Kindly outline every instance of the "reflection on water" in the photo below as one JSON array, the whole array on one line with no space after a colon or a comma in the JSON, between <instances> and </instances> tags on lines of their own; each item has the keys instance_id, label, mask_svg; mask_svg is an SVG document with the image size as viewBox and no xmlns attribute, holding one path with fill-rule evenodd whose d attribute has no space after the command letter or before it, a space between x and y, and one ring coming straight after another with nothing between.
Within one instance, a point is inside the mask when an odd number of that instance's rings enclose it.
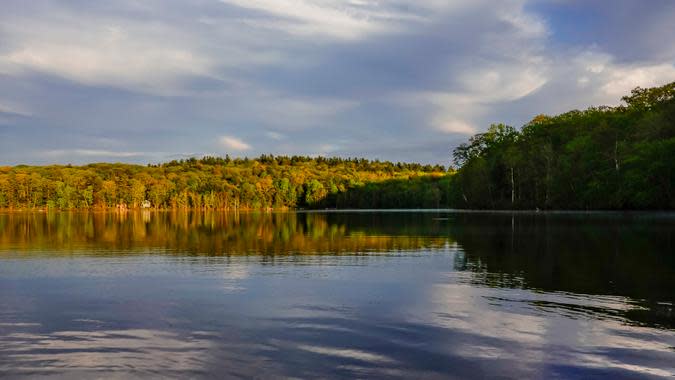
<instances>
[{"instance_id":1,"label":"reflection on water","mask_svg":"<svg viewBox=\"0 0 675 380\"><path fill-rule=\"evenodd\" d=\"M675 261L673 245L675 218L668 214L488 214L439 212L393 213L241 213L14 213L0 216L0 377L52 376L57 378L124 377L225 377L536 378L666 378L675 374Z\"/></svg>"},{"instance_id":2,"label":"reflection on water","mask_svg":"<svg viewBox=\"0 0 675 380\"><path fill-rule=\"evenodd\" d=\"M3 345L2 354L17 364L12 366L12 371L25 371L43 375L57 372L65 369L114 371L132 368L140 372L151 372L159 368L170 372L177 371L198 371L203 365L202 358L209 348L208 342L197 333L187 337L182 337L170 332L142 329L128 330L67 331L58 331L45 334L16 332L5 335L2 341ZM78 320L73 322L104 324L99 321L87 320Z\"/></svg>"},{"instance_id":3,"label":"reflection on water","mask_svg":"<svg viewBox=\"0 0 675 380\"><path fill-rule=\"evenodd\" d=\"M473 215L458 215L452 234L463 247L464 255L457 267L474 273L470 281L488 286L513 288L524 287L550 292L559 291L584 295L616 295L626 297L626 303L632 305L621 314L637 323L675 328L675 315L673 309L675 297L675 217L671 214L568 214L546 215L529 214L515 216L500 214L487 217L477 217ZM572 303L568 306L540 304L540 307L556 307L571 310L604 313L604 308L595 309Z\"/></svg>"},{"instance_id":4,"label":"reflection on water","mask_svg":"<svg viewBox=\"0 0 675 380\"><path fill-rule=\"evenodd\" d=\"M393 219L381 214L351 214L285 213L163 212L153 213L146 211L133 213L30 213L0 214L0 253L11 254L42 250L50 251L50 255L76 252L108 254L144 252L157 249L193 254L211 255L252 253L266 255L284 253L313 254L357 253L369 251L386 252L397 250L417 249L431 245L443 244L447 241L446 226L423 215L405 214Z\"/></svg>"}]
</instances>

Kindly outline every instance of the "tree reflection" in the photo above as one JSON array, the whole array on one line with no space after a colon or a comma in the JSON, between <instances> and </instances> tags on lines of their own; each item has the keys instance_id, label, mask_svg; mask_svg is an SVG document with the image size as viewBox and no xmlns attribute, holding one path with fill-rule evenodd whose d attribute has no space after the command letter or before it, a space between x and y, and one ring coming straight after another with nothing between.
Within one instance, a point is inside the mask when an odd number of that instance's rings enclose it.
<instances>
[{"instance_id":1,"label":"tree reflection","mask_svg":"<svg viewBox=\"0 0 675 380\"><path fill-rule=\"evenodd\" d=\"M674 244L675 220L669 214L609 214L603 213L581 214L457 214L450 233L463 249L463 255L456 258L456 268L473 272L470 282L493 287L528 288L548 292L558 292L629 297L635 306L620 314L635 322L648 325L675 326L674 302L675 266ZM537 308L562 307L566 305L537 304Z\"/></svg>"},{"instance_id":2,"label":"tree reflection","mask_svg":"<svg viewBox=\"0 0 675 380\"><path fill-rule=\"evenodd\" d=\"M0 214L0 256L29 257L38 253L50 257L73 255L90 255L113 256L133 254L214 255L245 255L260 256L260 262L275 262L274 255L367 255L379 253L418 252L456 246L449 269L471 273L466 277L470 284L500 288L525 288L548 293L555 292L586 295L624 297L632 306L618 312L620 317L646 325L675 326L673 285L675 281L674 217L669 214L586 214L407 212L307 212L253 212L249 213L217 212L144 212L18 213ZM616 313L603 306L581 309L572 302L554 302L533 300L532 307L543 310L564 309L577 316L588 312L614 318Z\"/></svg>"},{"instance_id":3,"label":"tree reflection","mask_svg":"<svg viewBox=\"0 0 675 380\"><path fill-rule=\"evenodd\" d=\"M441 230L441 225L429 216L420 217L410 214L399 214L392 218L380 215L358 214L354 215L311 213L247 213L225 212L185 212L177 211L159 212L142 211L136 212L13 213L0 215L0 251L13 254L48 250L51 255L88 251L113 254L128 253L159 249L169 252L210 255L233 254L321 254L383 252L418 249L443 246L447 241Z\"/></svg>"}]
</instances>

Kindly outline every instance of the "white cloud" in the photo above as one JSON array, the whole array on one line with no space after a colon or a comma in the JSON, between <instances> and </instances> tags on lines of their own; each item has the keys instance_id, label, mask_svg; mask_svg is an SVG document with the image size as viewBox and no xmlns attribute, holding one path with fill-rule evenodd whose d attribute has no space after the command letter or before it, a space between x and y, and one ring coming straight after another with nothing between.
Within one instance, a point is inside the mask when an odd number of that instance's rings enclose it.
<instances>
[{"instance_id":1,"label":"white cloud","mask_svg":"<svg viewBox=\"0 0 675 380\"><path fill-rule=\"evenodd\" d=\"M580 108L585 108L592 105L616 105L620 103L620 98L629 94L634 87L650 87L659 86L675 80L675 63L629 63L617 62L612 55L598 51L594 48L579 53L568 59L559 59L551 69L556 79L554 86L559 89L572 88L568 90L576 95L561 100L570 104L565 107ZM567 78L576 78L569 82Z\"/></svg>"},{"instance_id":2,"label":"white cloud","mask_svg":"<svg viewBox=\"0 0 675 380\"><path fill-rule=\"evenodd\" d=\"M317 34L345 38L355 38L377 27L366 20L361 20L348 13L329 6L322 6L312 1L290 0L223 0L224 2L247 8L255 9L278 16L272 20L262 20L248 21L253 25L285 30L290 33L305 35Z\"/></svg>"},{"instance_id":3,"label":"white cloud","mask_svg":"<svg viewBox=\"0 0 675 380\"><path fill-rule=\"evenodd\" d=\"M544 85L548 80L541 67L537 68L531 66L529 61L509 63L498 67L484 68L479 68L467 71L461 76L461 80L467 90L464 95L470 97L472 102L488 103L511 101L522 98L531 94Z\"/></svg>"},{"instance_id":4,"label":"white cloud","mask_svg":"<svg viewBox=\"0 0 675 380\"><path fill-rule=\"evenodd\" d=\"M466 26L466 34L442 36L449 41L461 41L464 50L448 59L447 72L440 75L449 83L445 86L437 85L435 89L412 89L394 96L395 102L422 113L426 120L422 125L425 129L446 134L474 134L500 118L492 115L497 107L529 97L545 86L551 79L551 60L547 55L546 41L550 34L548 27L541 17L526 10L522 1L486 2L478 1L462 7L450 9L446 22ZM485 26L476 29L472 20L480 16L480 24Z\"/></svg>"},{"instance_id":5,"label":"white cloud","mask_svg":"<svg viewBox=\"0 0 675 380\"><path fill-rule=\"evenodd\" d=\"M173 85L177 85L174 81L178 75L193 74L206 74L208 66L207 61L188 51L152 48L148 46L127 46L119 45L100 48L95 46L76 46L48 42L44 44L36 43L11 53L2 58L7 66L13 65L17 71L24 69L41 71L62 76L66 78L86 84L101 85L133 86L150 92L165 91Z\"/></svg>"},{"instance_id":6,"label":"white cloud","mask_svg":"<svg viewBox=\"0 0 675 380\"><path fill-rule=\"evenodd\" d=\"M427 120L428 126L442 133L453 133L471 135L486 127L485 119L491 113L494 106L511 102L530 96L547 83L548 79L546 69L542 67L532 69L528 61L518 62L509 63L501 66L477 67L466 71L459 75L459 81L463 87L449 92L423 92L403 95L399 97L399 101L407 105L431 107Z\"/></svg>"},{"instance_id":7,"label":"white cloud","mask_svg":"<svg viewBox=\"0 0 675 380\"><path fill-rule=\"evenodd\" d=\"M0 55L0 68L5 72L19 74L31 71L44 72L88 85L107 85L134 89L143 92L165 92L179 87L179 77L193 75L208 75L214 64L211 59L192 49L190 40L177 35L175 30L160 24L130 22L111 19L83 19L75 15L43 19L38 22L30 20L11 20L4 26L12 46Z\"/></svg>"},{"instance_id":8,"label":"white cloud","mask_svg":"<svg viewBox=\"0 0 675 380\"><path fill-rule=\"evenodd\" d=\"M395 1L350 1L346 2L341 0L221 0L222 2L244 8L257 10L273 17L267 19L253 18L248 20L249 24L283 31L293 35L304 36L313 38L320 37L328 37L348 40L362 38L372 33L385 32L391 30L395 24L402 22L422 21L426 19L423 15L399 10Z\"/></svg>"},{"instance_id":9,"label":"white cloud","mask_svg":"<svg viewBox=\"0 0 675 380\"><path fill-rule=\"evenodd\" d=\"M235 19L226 19L202 29L194 27L201 21L187 18L181 23L159 17L155 19L127 17L118 17L101 13L82 15L73 10L48 8L37 12L21 14L2 20L2 30L5 46L0 51L0 73L11 75L29 75L33 72L46 73L86 85L115 87L142 93L161 95L186 95L190 79L203 78L213 82L239 81L236 75L224 75L228 70L257 65L277 64L283 60L283 53L269 45L265 48L259 44L265 37L257 36Z\"/></svg>"},{"instance_id":10,"label":"white cloud","mask_svg":"<svg viewBox=\"0 0 675 380\"><path fill-rule=\"evenodd\" d=\"M636 66L630 65L618 65L610 68L607 82L602 86L602 90L608 95L618 98L629 93L631 89L637 86L644 87L651 87L664 84L664 80L669 81L675 80L675 65L671 64L659 64L657 65Z\"/></svg>"},{"instance_id":11,"label":"white cloud","mask_svg":"<svg viewBox=\"0 0 675 380\"><path fill-rule=\"evenodd\" d=\"M243 151L251 149L251 146L240 139L235 137L229 136L223 136L218 140L223 147L237 151Z\"/></svg>"},{"instance_id":12,"label":"white cloud","mask_svg":"<svg viewBox=\"0 0 675 380\"><path fill-rule=\"evenodd\" d=\"M455 119L445 119L441 116L437 116L432 123L439 131L447 133L454 133L470 135L475 134L477 130L475 127L464 121Z\"/></svg>"}]
</instances>

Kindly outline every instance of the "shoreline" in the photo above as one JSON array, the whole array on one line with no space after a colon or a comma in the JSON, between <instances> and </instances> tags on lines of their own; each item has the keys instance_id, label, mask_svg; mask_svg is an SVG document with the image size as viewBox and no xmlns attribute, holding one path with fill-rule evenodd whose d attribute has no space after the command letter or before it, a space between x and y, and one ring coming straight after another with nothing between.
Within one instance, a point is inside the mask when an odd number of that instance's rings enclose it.
<instances>
[{"instance_id":1,"label":"shoreline","mask_svg":"<svg viewBox=\"0 0 675 380\"><path fill-rule=\"evenodd\" d=\"M288 212L299 213L407 213L411 212L422 213L429 213L440 212L457 214L470 213L478 214L482 213L489 214L549 215L556 214L652 214L675 214L675 210L641 209L611 210L586 210L564 209L538 210L508 209L469 209L447 208L412 208L408 209L388 208L381 209L371 208L324 209L282 208L270 208L264 209L248 208L226 209L182 208L133 208L120 210L115 208L60 209L0 209L0 214L43 213L109 213L119 214L145 212L180 212L199 213L203 212L250 213L284 213Z\"/></svg>"}]
</instances>

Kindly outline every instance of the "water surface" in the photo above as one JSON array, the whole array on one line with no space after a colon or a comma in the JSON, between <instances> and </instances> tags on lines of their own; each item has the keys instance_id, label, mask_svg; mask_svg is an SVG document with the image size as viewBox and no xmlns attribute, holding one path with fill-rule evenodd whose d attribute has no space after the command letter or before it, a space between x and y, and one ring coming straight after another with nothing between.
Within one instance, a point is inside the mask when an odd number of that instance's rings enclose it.
<instances>
[{"instance_id":1,"label":"water surface","mask_svg":"<svg viewBox=\"0 0 675 380\"><path fill-rule=\"evenodd\" d=\"M0 213L0 376L14 378L43 376L57 378L125 377L477 378L669 378L675 374L675 218L672 214L470 213L435 211L431 212L234 213L139 212L135 213Z\"/></svg>"}]
</instances>

